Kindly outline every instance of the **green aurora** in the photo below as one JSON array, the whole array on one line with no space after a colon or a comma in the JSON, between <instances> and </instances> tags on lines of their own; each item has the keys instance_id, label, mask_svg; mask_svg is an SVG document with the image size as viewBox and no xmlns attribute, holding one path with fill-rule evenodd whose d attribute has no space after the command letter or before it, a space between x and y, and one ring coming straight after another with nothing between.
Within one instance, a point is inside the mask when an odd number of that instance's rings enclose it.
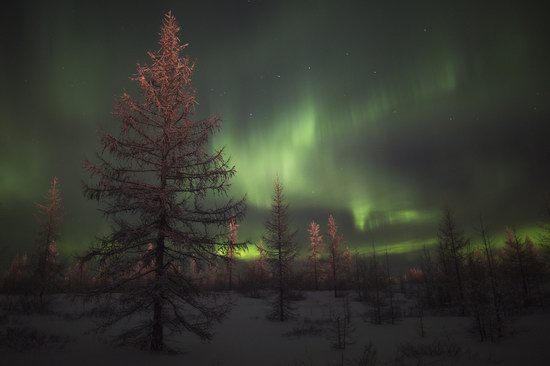
<instances>
[{"instance_id":1,"label":"green aurora","mask_svg":"<svg viewBox=\"0 0 550 366\"><path fill-rule=\"evenodd\" d=\"M497 242L508 225L536 238L536 229L550 181L549 119L550 83L547 21L535 2L505 1L494 4L438 1L229 1L88 2L55 1L18 3L2 26L4 80L0 100L0 218L4 235L0 243L5 249L0 268L14 255L31 248L34 228L33 204L41 200L54 174L60 179L65 218L60 249L68 255L80 252L94 240L94 235L109 229L96 204L82 198L80 180L87 179L81 167L84 156L92 157L98 145L97 127L116 131L117 123L110 114L115 99L125 88L135 93L135 85L127 78L134 73L136 62L147 62L146 51L156 48L158 30L163 14L170 9L182 25L182 40L191 43L187 53L198 63L194 84L198 93L197 119L218 112L223 118L222 130L213 138L213 146L224 146L238 172L234 180L233 194L247 194L249 210L238 237L257 243L270 205L274 178L278 173L284 185L300 244L305 249L307 224L314 219L325 228L329 213L334 215L349 246L360 251L370 251L371 243L394 254L413 255L425 245L433 245L442 206L452 206L463 229L477 241L473 228L479 214L483 214ZM241 257L254 257L253 248Z\"/></svg>"}]
</instances>

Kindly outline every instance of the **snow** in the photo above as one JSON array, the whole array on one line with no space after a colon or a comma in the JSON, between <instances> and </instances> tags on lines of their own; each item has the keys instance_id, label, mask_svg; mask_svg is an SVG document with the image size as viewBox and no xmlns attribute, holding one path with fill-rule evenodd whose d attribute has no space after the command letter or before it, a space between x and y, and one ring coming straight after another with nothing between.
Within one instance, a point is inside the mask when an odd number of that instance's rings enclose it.
<instances>
[{"instance_id":1,"label":"snow","mask_svg":"<svg viewBox=\"0 0 550 366\"><path fill-rule=\"evenodd\" d=\"M355 331L351 339L355 342L342 351L333 348L328 338L330 313L342 311L342 299L334 299L331 292L307 292L305 300L295 302L298 316L295 320L283 323L268 321L265 316L270 305L266 299L253 299L234 294L233 301L235 305L225 321L215 327L215 337L209 344L190 334L176 337L186 354L153 354L128 347L117 347L108 342L108 334L103 336L87 333L94 325L94 318L71 319L68 315L84 309L81 303L71 303L66 296L59 296L53 308L55 315L11 315L0 327L3 333L7 327L28 327L46 333L66 336L72 339L61 348L50 347L21 352L13 351L0 343L0 362L1 366L22 365L75 365L79 366L144 365L154 364L171 365L223 366L238 365L339 365L343 355L346 365L351 365L350 361L358 358L365 345L372 343L377 352L378 365L414 365L418 364L451 365L547 365L550 358L548 343L550 332L550 315L541 311L521 317L515 322L515 333L498 343L480 343L471 329L471 320L467 318L444 316L424 316L426 338L420 338L417 318L403 318L395 324L373 325L363 316L368 309L363 303L351 301L351 321ZM404 341L415 345L448 344L456 345L461 351L458 356L436 356L422 359L420 363L415 359L396 360L398 347ZM284 334L310 327L323 331L319 334L292 336ZM407 300L400 297L401 305L405 309Z\"/></svg>"}]
</instances>

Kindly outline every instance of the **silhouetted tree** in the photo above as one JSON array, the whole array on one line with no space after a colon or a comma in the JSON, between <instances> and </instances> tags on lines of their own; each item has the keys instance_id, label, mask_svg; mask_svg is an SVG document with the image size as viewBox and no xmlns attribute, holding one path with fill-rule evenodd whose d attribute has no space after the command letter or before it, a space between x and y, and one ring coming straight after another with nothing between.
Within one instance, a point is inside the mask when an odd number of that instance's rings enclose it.
<instances>
[{"instance_id":1,"label":"silhouetted tree","mask_svg":"<svg viewBox=\"0 0 550 366\"><path fill-rule=\"evenodd\" d=\"M368 269L366 257L357 252L353 253L353 265L354 271L353 286L357 294L358 301L363 301L367 296Z\"/></svg>"},{"instance_id":2,"label":"silhouetted tree","mask_svg":"<svg viewBox=\"0 0 550 366\"><path fill-rule=\"evenodd\" d=\"M491 335L493 319L492 309L490 305L490 289L487 271L482 251L478 250L470 250L466 256L466 264L464 274L466 302L468 309L474 320L474 329L476 329L482 342L488 339Z\"/></svg>"},{"instance_id":3,"label":"silhouetted tree","mask_svg":"<svg viewBox=\"0 0 550 366\"><path fill-rule=\"evenodd\" d=\"M423 296L423 302L422 306L432 307L437 303L441 305L444 300L444 291L442 287L442 283L438 280L438 270L432 258L432 254L428 248L424 245L422 252L421 263L422 279L424 290L420 292Z\"/></svg>"},{"instance_id":4,"label":"silhouetted tree","mask_svg":"<svg viewBox=\"0 0 550 366\"><path fill-rule=\"evenodd\" d=\"M464 267L464 251L468 241L464 237L463 233L459 230L455 220L450 209L446 207L443 212L442 220L439 226L438 236L439 252L439 262L443 279L449 287L451 300L458 301L460 315L464 315L465 311L464 302L465 298L464 293L463 273Z\"/></svg>"},{"instance_id":5,"label":"silhouetted tree","mask_svg":"<svg viewBox=\"0 0 550 366\"><path fill-rule=\"evenodd\" d=\"M320 268L319 263L321 259L322 254L324 250L324 245L322 236L320 232L320 226L314 221L312 221L309 226L308 233L309 233L310 245L308 259L311 269L313 275L314 285L315 290L319 290L319 272Z\"/></svg>"},{"instance_id":6,"label":"silhouetted tree","mask_svg":"<svg viewBox=\"0 0 550 366\"><path fill-rule=\"evenodd\" d=\"M266 257L271 269L271 276L275 293L275 299L271 310L268 317L274 320L284 321L294 317L292 304L290 299L291 285L291 268L297 252L294 240L297 231L292 231L289 226L288 211L288 205L285 201L282 185L277 176L274 186L274 193L270 215L265 225L266 233L263 238L266 245Z\"/></svg>"},{"instance_id":7,"label":"silhouetted tree","mask_svg":"<svg viewBox=\"0 0 550 366\"><path fill-rule=\"evenodd\" d=\"M519 296L513 296L520 299L523 306L529 306L538 296L539 302L541 299L541 294L540 283L544 273L544 263L532 241L528 237L522 241L517 235L514 230L507 228L505 234L505 245L501 253L502 259L502 270L509 283L508 289Z\"/></svg>"},{"instance_id":8,"label":"silhouetted tree","mask_svg":"<svg viewBox=\"0 0 550 366\"><path fill-rule=\"evenodd\" d=\"M481 236L483 247L483 251L485 258L485 265L489 280L490 292L490 299L492 306L495 319L492 325L491 333L496 333L492 338L501 338L503 335L503 318L504 316L502 308L502 300L499 282L497 276L497 270L495 262L495 257L493 252L492 241L487 232L487 229L481 216L480 219L480 226L478 231Z\"/></svg>"},{"instance_id":9,"label":"silhouetted tree","mask_svg":"<svg viewBox=\"0 0 550 366\"><path fill-rule=\"evenodd\" d=\"M59 284L61 277L61 268L57 258L57 246L62 218L58 180L54 176L44 204L36 204L37 212L36 217L39 228L36 240L34 251L29 258L31 280L31 284L37 299L37 305L39 310L45 310L46 302L45 296L53 291Z\"/></svg>"},{"instance_id":10,"label":"silhouetted tree","mask_svg":"<svg viewBox=\"0 0 550 366\"><path fill-rule=\"evenodd\" d=\"M173 15L169 12L163 20L158 51L148 53L151 65L138 65L136 75L131 79L138 83L141 97L136 100L124 91L116 106L115 115L122 123L118 137L106 132L101 132L102 148L97 156L98 163L85 162L85 167L95 181L84 185L85 196L104 203L103 213L112 219L113 229L82 259L86 261L96 258L99 262L98 282L106 284L93 293L106 300L112 298L116 303L115 309L101 326L107 327L141 312L151 312L147 318L118 336L121 343L133 343L157 352L165 349L164 330L176 333L188 330L206 340L212 337L211 326L214 321L220 321L229 308L226 301L218 302L214 295L206 293L186 268L191 260L214 265L223 256L227 225L232 220L241 220L245 210L244 200L223 199L236 172L220 149L210 153L210 138L220 127L220 118L216 116L202 120L192 119L197 104L191 82L194 66L187 57L180 56L188 44L182 44L178 36L180 28ZM152 265L136 267L136 264L146 261ZM108 297L112 292L121 292L118 297ZM139 282L150 275L151 281Z\"/></svg>"}]
</instances>

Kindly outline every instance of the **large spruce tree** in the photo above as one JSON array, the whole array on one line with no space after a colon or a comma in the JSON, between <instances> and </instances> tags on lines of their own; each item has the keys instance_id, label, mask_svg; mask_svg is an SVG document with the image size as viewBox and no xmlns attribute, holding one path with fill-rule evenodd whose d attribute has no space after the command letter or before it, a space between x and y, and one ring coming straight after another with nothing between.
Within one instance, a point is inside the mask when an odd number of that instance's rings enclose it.
<instances>
[{"instance_id":1,"label":"large spruce tree","mask_svg":"<svg viewBox=\"0 0 550 366\"><path fill-rule=\"evenodd\" d=\"M96 259L99 263L98 283L105 283L94 293L105 299L114 299L115 309L101 327L107 327L134 315L139 321L119 335L120 343L132 343L158 352L166 347L165 328L172 333L190 331L205 339L211 339L211 322L220 320L228 309L226 301L220 301L212 294L205 293L186 267L192 262L206 262L213 265L227 251L220 247L226 243L228 223L242 218L245 210L244 198L237 201L226 197L230 179L237 172L224 156L222 148L211 152L210 138L220 127L220 117L194 120L193 116L196 104L195 92L190 83L195 65L181 53L187 47L178 39L179 25L169 12L162 22L159 51L149 52L150 65L138 65L136 75L131 79L138 83L140 95L136 100L124 91L115 109L115 115L121 123L119 136L101 131L101 149L97 156L97 162L85 161L85 167L92 177L93 182L84 186L86 197L103 202L103 211L113 224L112 232L102 238L83 259L87 260Z\"/></svg>"}]
</instances>

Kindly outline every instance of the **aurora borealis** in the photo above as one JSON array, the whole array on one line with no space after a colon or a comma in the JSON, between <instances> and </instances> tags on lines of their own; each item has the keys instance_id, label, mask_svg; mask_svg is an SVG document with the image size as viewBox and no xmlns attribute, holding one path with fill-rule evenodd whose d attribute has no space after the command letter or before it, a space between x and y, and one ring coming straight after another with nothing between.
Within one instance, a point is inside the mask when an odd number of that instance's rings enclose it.
<instances>
[{"instance_id":1,"label":"aurora borealis","mask_svg":"<svg viewBox=\"0 0 550 366\"><path fill-rule=\"evenodd\" d=\"M543 211L543 198L550 188L550 115L549 26L544 12L534 2L506 1L495 3L431 1L124 1L108 2L74 1L22 2L3 14L1 59L3 74L0 103L0 218L2 225L2 269L13 256L31 247L35 228L33 204L43 198L53 175L59 178L65 216L60 249L67 254L77 253L93 242L94 235L108 228L95 203L84 200L80 181L87 178L81 166L85 156L92 157L98 146L97 127L116 130L117 122L110 116L115 99L125 88L134 93L135 87L129 79L137 62L148 62L146 52L157 48L158 30L164 13L171 9L182 26L182 40L189 42L188 55L198 63L194 81L198 94L197 118L218 112L223 118L222 129L212 141L215 146L224 145L238 171L233 187L235 194L247 194L249 210L238 237L258 241L270 206L274 176L279 174L289 200L294 225L304 246L307 225L313 218L325 229L329 213L333 214L352 249L370 245L371 240L395 253L409 253L434 240L441 208L446 204L452 207L466 233L472 236L478 214L482 213L496 237L509 225L530 233Z\"/></svg>"}]
</instances>

